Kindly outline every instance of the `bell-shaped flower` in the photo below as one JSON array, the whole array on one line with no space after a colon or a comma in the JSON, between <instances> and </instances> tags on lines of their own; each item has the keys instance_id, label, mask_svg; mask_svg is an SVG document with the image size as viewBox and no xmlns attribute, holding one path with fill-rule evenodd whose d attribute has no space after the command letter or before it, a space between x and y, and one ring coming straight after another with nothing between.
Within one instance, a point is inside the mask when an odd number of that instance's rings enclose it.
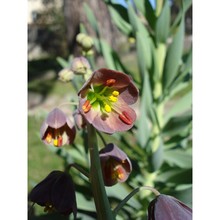
<instances>
[{"instance_id":1,"label":"bell-shaped flower","mask_svg":"<svg viewBox=\"0 0 220 220\"><path fill-rule=\"evenodd\" d=\"M182 202L173 197L168 195L160 194L160 195L156 197L153 201L150 202L148 209L148 220L192 220L192 209L186 205Z\"/></svg>"},{"instance_id":2,"label":"bell-shaped flower","mask_svg":"<svg viewBox=\"0 0 220 220\"><path fill-rule=\"evenodd\" d=\"M75 127L73 124L69 119L60 109L56 108L54 110L49 113L46 119L43 123L40 130L41 138L45 144L50 145L52 145L58 147L62 146L66 144L71 144L73 141L75 137L76 131Z\"/></svg>"},{"instance_id":3,"label":"bell-shaped flower","mask_svg":"<svg viewBox=\"0 0 220 220\"><path fill-rule=\"evenodd\" d=\"M113 70L103 68L94 72L81 89L78 94L80 99L79 104L79 110L84 116L87 121L100 131L111 134L115 132L129 130L133 125L136 119L136 114L134 110L130 105L134 104L138 98L138 90L129 76L121 72Z\"/></svg>"},{"instance_id":4,"label":"bell-shaped flower","mask_svg":"<svg viewBox=\"0 0 220 220\"><path fill-rule=\"evenodd\" d=\"M64 215L68 215L72 212L76 218L77 210L77 206L75 192L75 188L71 177L68 173L60 171L52 171L47 177L35 186L32 190L29 195L29 200L41 206L45 207L44 210L46 212L57 212Z\"/></svg>"},{"instance_id":5,"label":"bell-shaped flower","mask_svg":"<svg viewBox=\"0 0 220 220\"><path fill-rule=\"evenodd\" d=\"M132 165L127 155L114 144L110 143L105 146L105 148L101 149L99 152L100 159L101 163L101 167L105 186L112 186L118 183L119 182L125 182L129 176L132 170Z\"/></svg>"}]
</instances>

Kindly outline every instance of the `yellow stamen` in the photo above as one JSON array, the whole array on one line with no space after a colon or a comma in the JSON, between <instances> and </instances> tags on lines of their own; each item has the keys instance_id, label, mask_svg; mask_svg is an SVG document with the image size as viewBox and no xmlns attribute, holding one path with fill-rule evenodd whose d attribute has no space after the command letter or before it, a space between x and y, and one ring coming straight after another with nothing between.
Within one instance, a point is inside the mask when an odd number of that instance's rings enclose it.
<instances>
[{"instance_id":1,"label":"yellow stamen","mask_svg":"<svg viewBox=\"0 0 220 220\"><path fill-rule=\"evenodd\" d=\"M111 111L111 107L107 104L105 104L104 108L107 113L110 113Z\"/></svg>"},{"instance_id":2,"label":"yellow stamen","mask_svg":"<svg viewBox=\"0 0 220 220\"><path fill-rule=\"evenodd\" d=\"M109 97L109 100L113 102L117 102L118 98L112 95Z\"/></svg>"},{"instance_id":3,"label":"yellow stamen","mask_svg":"<svg viewBox=\"0 0 220 220\"><path fill-rule=\"evenodd\" d=\"M112 94L113 96L117 97L119 94L119 92L117 91L113 91Z\"/></svg>"},{"instance_id":4,"label":"yellow stamen","mask_svg":"<svg viewBox=\"0 0 220 220\"><path fill-rule=\"evenodd\" d=\"M52 135L49 133L48 133L45 140L46 140L47 143L51 143L52 139Z\"/></svg>"},{"instance_id":5,"label":"yellow stamen","mask_svg":"<svg viewBox=\"0 0 220 220\"><path fill-rule=\"evenodd\" d=\"M58 139L54 139L53 144L55 145L53 146L58 146Z\"/></svg>"}]
</instances>

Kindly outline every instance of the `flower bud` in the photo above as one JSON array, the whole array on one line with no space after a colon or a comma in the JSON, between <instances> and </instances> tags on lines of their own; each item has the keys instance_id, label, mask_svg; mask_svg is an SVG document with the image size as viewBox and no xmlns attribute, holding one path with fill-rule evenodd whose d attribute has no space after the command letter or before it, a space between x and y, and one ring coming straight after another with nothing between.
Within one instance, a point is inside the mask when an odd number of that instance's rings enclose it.
<instances>
[{"instance_id":1,"label":"flower bud","mask_svg":"<svg viewBox=\"0 0 220 220\"><path fill-rule=\"evenodd\" d=\"M88 36L86 36L82 38L81 43L81 47L82 45L83 50L88 51L93 47L94 43L92 38Z\"/></svg>"},{"instance_id":2,"label":"flower bud","mask_svg":"<svg viewBox=\"0 0 220 220\"><path fill-rule=\"evenodd\" d=\"M74 76L73 71L67 68L62 69L58 74L59 78L59 80L63 82L67 82L72 81L72 80Z\"/></svg>"},{"instance_id":3,"label":"flower bud","mask_svg":"<svg viewBox=\"0 0 220 220\"><path fill-rule=\"evenodd\" d=\"M76 37L76 39L77 43L81 45L82 43L82 39L87 35L83 33L79 33Z\"/></svg>"},{"instance_id":4,"label":"flower bud","mask_svg":"<svg viewBox=\"0 0 220 220\"><path fill-rule=\"evenodd\" d=\"M78 57L74 58L72 62L71 69L74 73L74 74L78 75L82 75L87 74L87 71L90 70L90 65L87 59L83 57Z\"/></svg>"}]
</instances>

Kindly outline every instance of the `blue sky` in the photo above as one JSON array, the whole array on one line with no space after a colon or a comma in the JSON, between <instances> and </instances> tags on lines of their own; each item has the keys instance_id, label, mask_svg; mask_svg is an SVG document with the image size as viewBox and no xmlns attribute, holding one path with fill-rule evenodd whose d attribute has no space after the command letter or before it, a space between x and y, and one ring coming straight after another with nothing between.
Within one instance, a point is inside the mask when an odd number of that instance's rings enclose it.
<instances>
[{"instance_id":1,"label":"blue sky","mask_svg":"<svg viewBox=\"0 0 220 220\"><path fill-rule=\"evenodd\" d=\"M122 5L125 6L126 6L126 0L115 0L115 2L117 2ZM150 0L150 2L153 7L154 8L155 8L155 4L156 4L155 0Z\"/></svg>"}]
</instances>

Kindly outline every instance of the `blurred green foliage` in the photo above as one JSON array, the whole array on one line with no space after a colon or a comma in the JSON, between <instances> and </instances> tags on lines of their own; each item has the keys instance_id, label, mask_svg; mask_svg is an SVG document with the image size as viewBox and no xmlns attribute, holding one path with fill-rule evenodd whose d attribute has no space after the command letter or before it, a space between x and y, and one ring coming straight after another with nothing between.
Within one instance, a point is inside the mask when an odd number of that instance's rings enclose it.
<instances>
[{"instance_id":1,"label":"blurred green foliage","mask_svg":"<svg viewBox=\"0 0 220 220\"><path fill-rule=\"evenodd\" d=\"M104 39L100 38L99 27L94 14L87 4L83 4L91 26L95 31L96 35L93 39L95 43L95 49L97 53L104 57L106 68L122 71L132 76L140 92L139 103L135 106L138 116L135 126L130 131L110 135L102 134L106 142L113 142L126 152L132 162L133 170L128 180L124 183L106 188L110 202L113 208L135 188L146 185L155 187L160 193L172 195L192 207L192 49L184 50L185 26L185 14L191 5L191 0L181 1L179 11L175 18L171 18L171 7L168 0L164 0L161 7L152 8L149 0L134 0L134 4L129 3L127 8L108 0L106 2L113 22L129 42L133 42L131 46L134 51L133 63L137 64L136 68L129 63L118 53L112 49ZM60 149L50 148L48 149L61 158L64 164L76 162L87 170L89 169L88 144L84 138L86 130L78 130L76 141L71 145ZM94 219L95 208L89 183L77 170L70 170L76 185L78 209L78 219ZM132 219L139 220L146 219L148 204L155 197L149 192L143 191L134 196L118 214L117 219ZM75 77L73 87L76 93L82 82ZM59 57L57 61L63 68L67 66L69 62ZM91 62L92 68L96 70L96 62ZM89 61L94 61L94 56L87 56ZM80 32L86 32L82 23ZM103 148L103 142L99 138L99 145Z\"/></svg>"}]
</instances>

